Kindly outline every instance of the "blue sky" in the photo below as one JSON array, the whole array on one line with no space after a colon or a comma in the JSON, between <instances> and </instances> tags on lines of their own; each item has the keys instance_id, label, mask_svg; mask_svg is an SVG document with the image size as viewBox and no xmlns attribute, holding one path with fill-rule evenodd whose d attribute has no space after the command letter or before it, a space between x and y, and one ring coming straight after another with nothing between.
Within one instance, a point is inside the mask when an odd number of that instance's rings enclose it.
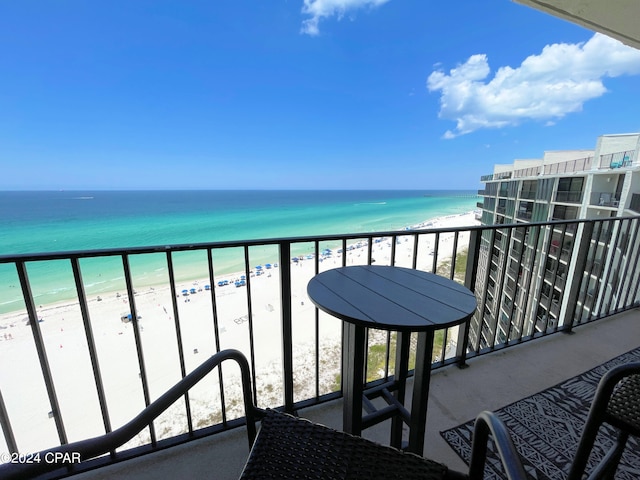
<instances>
[{"instance_id":1,"label":"blue sky","mask_svg":"<svg viewBox=\"0 0 640 480\"><path fill-rule=\"evenodd\" d=\"M507 0L429 2L422 0L149 0L96 2L24 0L0 3L0 189L234 189L238 188L389 189L479 188L479 177L492 171L494 163L508 163L517 158L540 158L545 150L594 149L598 134L640 132L640 121L635 108L640 99L640 52L583 28Z\"/></svg>"}]
</instances>

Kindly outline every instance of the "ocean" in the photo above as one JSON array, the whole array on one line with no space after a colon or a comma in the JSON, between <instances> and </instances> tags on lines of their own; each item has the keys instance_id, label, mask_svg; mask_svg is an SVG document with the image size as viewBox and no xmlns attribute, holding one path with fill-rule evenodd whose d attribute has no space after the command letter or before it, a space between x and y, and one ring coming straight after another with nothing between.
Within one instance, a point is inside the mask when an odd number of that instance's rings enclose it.
<instances>
[{"instance_id":1,"label":"ocean","mask_svg":"<svg viewBox=\"0 0 640 480\"><path fill-rule=\"evenodd\" d=\"M264 190L257 191L77 191L0 192L0 255L145 246L162 246L175 244L386 231L403 229L435 217L467 212L476 209L476 191L362 191L282 191ZM69 261L27 266L37 304L46 304L75 298ZM124 289L122 265L112 259L92 259L81 264L88 295ZM0 264L0 313L23 309L22 298L14 266ZM162 254L139 256L132 264L139 287L161 283L167 276ZM179 280L202 278L207 274L202 268L203 256L183 253L177 274ZM228 254L216 260L216 273L223 274L238 271L242 264L240 256ZM267 261L274 251L257 251L255 260L258 264Z\"/></svg>"}]
</instances>

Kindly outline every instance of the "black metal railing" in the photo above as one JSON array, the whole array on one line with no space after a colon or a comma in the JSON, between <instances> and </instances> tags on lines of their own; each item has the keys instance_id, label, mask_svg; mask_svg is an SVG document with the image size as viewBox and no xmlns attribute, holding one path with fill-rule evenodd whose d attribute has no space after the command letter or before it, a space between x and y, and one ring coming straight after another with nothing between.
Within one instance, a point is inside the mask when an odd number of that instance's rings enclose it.
<instances>
[{"instance_id":1,"label":"black metal railing","mask_svg":"<svg viewBox=\"0 0 640 480\"><path fill-rule=\"evenodd\" d=\"M640 303L638 266L640 216L632 217L444 229L417 230L105 250L0 256L0 267L14 269L24 308L12 314L18 324L0 332L10 333L14 327L30 333L23 341L24 351L0 348L2 365L20 364L22 381L3 384L0 394L0 416L5 452L34 451L113 431L161 395L166 388L195 369L201 357L230 347L243 351L249 360L255 404L261 407L280 407L288 411L337 398L341 395L341 333L339 321L315 309L306 296L306 284L315 274L336 267L357 264L388 264L429 271L458 281L474 291L480 307L467 326L440 331L432 357L432 368L464 363L470 357L561 331L635 307ZM236 373L224 369L207 389L191 391L170 413L149 424L147 432L125 446L124 450L147 444L153 448L167 438L194 434L215 425L216 431L234 426L241 415ZM49 315L36 301L40 278L51 264L67 264L74 294L60 321L60 305ZM367 382L386 382L393 372L395 334L371 330L368 337ZM96 294L85 279L85 271L97 261L117 262L122 270L122 293ZM182 267L190 255L201 259L204 282L183 294ZM138 260L152 256L166 269L163 282L144 287ZM221 257L238 257L237 286L225 284L217 270ZM62 346L67 329L81 330L78 344ZM252 267L254 258L264 258L265 252L273 258L271 269ZM117 348L113 349L105 338L118 338Z\"/></svg>"}]
</instances>

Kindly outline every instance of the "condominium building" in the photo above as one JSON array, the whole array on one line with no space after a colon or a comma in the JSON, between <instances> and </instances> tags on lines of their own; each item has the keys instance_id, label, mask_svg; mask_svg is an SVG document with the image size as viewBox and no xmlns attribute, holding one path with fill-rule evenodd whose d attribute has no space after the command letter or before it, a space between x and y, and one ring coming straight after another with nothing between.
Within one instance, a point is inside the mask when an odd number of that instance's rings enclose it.
<instances>
[{"instance_id":1,"label":"condominium building","mask_svg":"<svg viewBox=\"0 0 640 480\"><path fill-rule=\"evenodd\" d=\"M615 223L605 220L613 218L640 214L640 133L605 135L598 138L594 150L549 151L540 159L515 160L512 164L495 165L492 174L481 177L486 187L478 192L484 199L479 204L482 225L518 225L514 227L497 228L484 233L478 266L479 292L487 285L484 311L473 320L483 323L479 338L474 339L482 349L518 336L532 335L570 323L574 319L586 318L620 300L617 296L640 273L624 267L638 255L638 232L625 222ZM587 219L592 221L540 227L536 222ZM536 263L533 249L547 253Z\"/></svg>"}]
</instances>

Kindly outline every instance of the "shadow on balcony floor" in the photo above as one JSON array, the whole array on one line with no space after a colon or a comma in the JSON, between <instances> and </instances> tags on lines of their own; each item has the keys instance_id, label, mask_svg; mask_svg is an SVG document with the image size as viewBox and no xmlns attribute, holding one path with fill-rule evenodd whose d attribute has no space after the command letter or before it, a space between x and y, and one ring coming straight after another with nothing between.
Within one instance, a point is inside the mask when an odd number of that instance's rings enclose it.
<instances>
[{"instance_id":1,"label":"shadow on balcony floor","mask_svg":"<svg viewBox=\"0 0 640 480\"><path fill-rule=\"evenodd\" d=\"M466 466L441 437L439 432L456 426L473 418L482 410L493 410L545 389L594 367L605 361L640 345L640 311L637 309L577 328L572 335L558 334L539 340L508 348L470 360L468 369L449 367L436 371L432 377L425 443L425 455L458 470L465 470ZM141 480L161 478L194 478L238 479L248 453L246 431L242 428L72 477L74 480L121 479ZM341 427L342 405L340 400L300 411L301 416L338 429ZM365 432L364 436L381 443L388 443L388 425L381 424Z\"/></svg>"}]
</instances>

